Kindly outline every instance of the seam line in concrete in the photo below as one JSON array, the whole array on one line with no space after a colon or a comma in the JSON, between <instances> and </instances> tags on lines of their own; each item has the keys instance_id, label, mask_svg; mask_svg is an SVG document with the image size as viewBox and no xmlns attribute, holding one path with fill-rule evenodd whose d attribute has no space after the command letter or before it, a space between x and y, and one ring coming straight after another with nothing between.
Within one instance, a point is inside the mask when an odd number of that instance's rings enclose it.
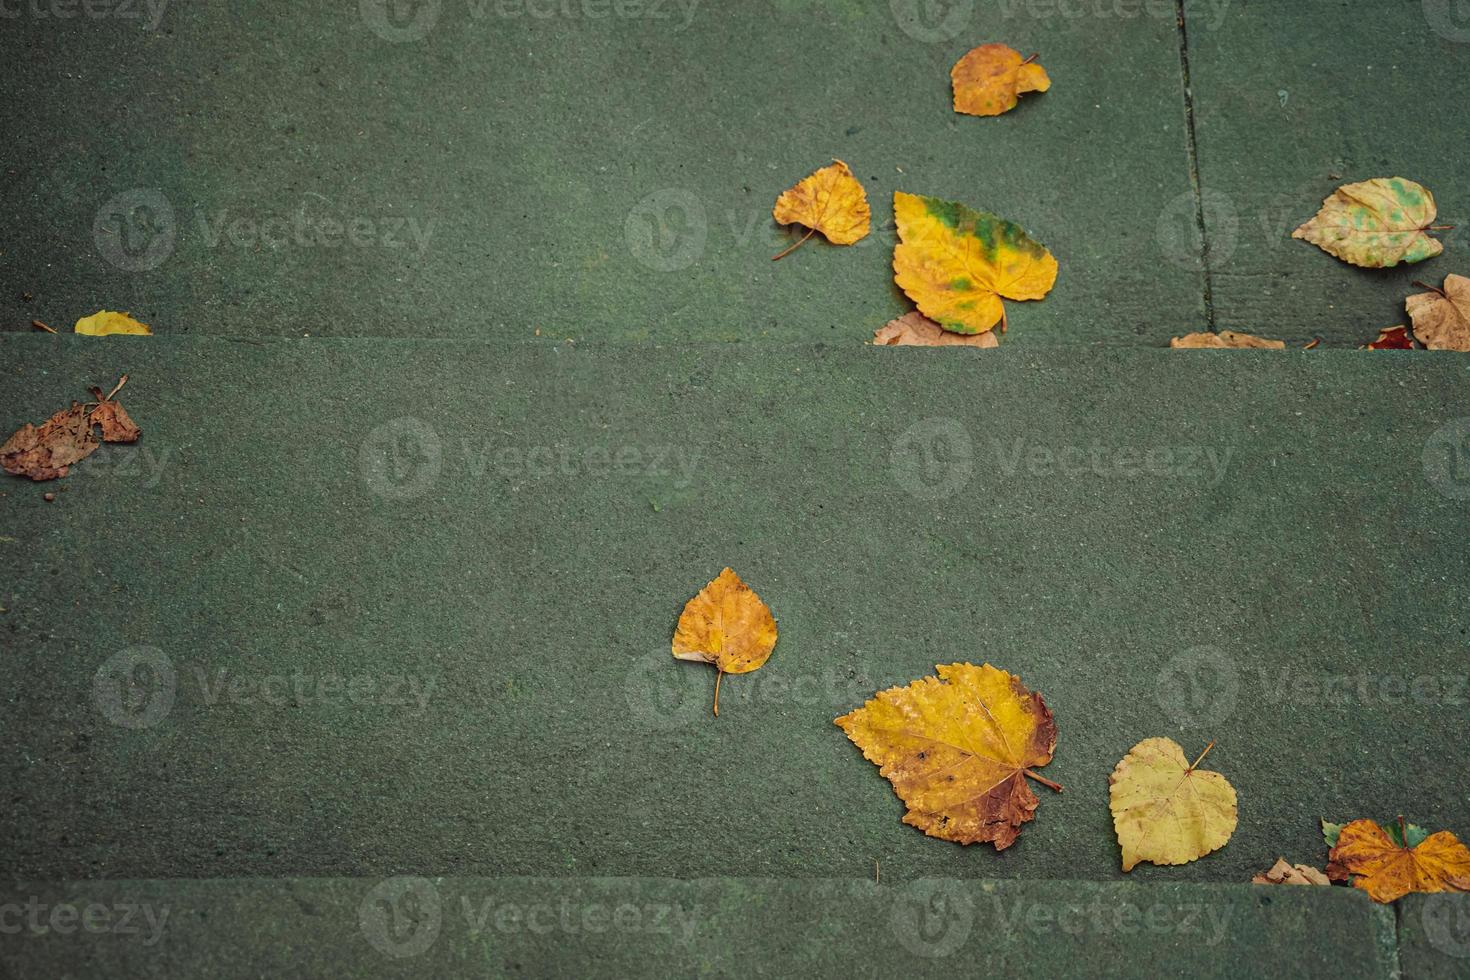
<instances>
[{"instance_id":1,"label":"seam line in concrete","mask_svg":"<svg viewBox=\"0 0 1470 980\"><path fill-rule=\"evenodd\" d=\"M1186 142L1190 181L1195 205L1195 217L1201 245L1200 255L1203 279L1203 297L1208 331L1214 332L1216 328L1211 267L1210 245L1205 220L1200 178L1194 103L1192 91L1185 6L1186 0L1176 0L1176 8L1180 55L1180 68L1185 118Z\"/></svg>"}]
</instances>

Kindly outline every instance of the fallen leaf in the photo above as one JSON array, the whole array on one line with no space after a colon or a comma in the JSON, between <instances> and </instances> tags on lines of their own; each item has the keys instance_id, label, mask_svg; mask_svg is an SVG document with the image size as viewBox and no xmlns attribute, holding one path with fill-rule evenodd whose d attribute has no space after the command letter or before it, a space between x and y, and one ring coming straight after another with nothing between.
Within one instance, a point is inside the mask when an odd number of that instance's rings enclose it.
<instances>
[{"instance_id":1,"label":"fallen leaf","mask_svg":"<svg viewBox=\"0 0 1470 980\"><path fill-rule=\"evenodd\" d=\"M1420 827L1404 824L1401 817L1398 826L1388 829L1373 820L1355 820L1339 827L1329 855L1328 875L1335 880L1348 880L1378 902L1389 903L1410 893L1459 892L1470 891L1470 851L1448 830L1426 835Z\"/></svg>"},{"instance_id":2,"label":"fallen leaf","mask_svg":"<svg viewBox=\"0 0 1470 980\"><path fill-rule=\"evenodd\" d=\"M687 603L679 618L672 644L673 657L713 663L718 669L714 699L714 715L718 715L719 685L724 673L744 673L756 670L768 660L777 640L776 624L770 609L728 566L697 595Z\"/></svg>"},{"instance_id":3,"label":"fallen leaf","mask_svg":"<svg viewBox=\"0 0 1470 980\"><path fill-rule=\"evenodd\" d=\"M773 218L782 225L799 224L809 228L807 235L773 258L779 259L806 241L815 232L821 232L832 244L847 245L857 242L868 234L870 225L870 210L863 187L843 161L834 159L833 164L819 169L780 195L773 208Z\"/></svg>"},{"instance_id":4,"label":"fallen leaf","mask_svg":"<svg viewBox=\"0 0 1470 980\"><path fill-rule=\"evenodd\" d=\"M1413 341L1404 325L1396 325L1396 326L1380 330L1378 338L1366 345L1361 349L1374 350L1406 350L1413 349Z\"/></svg>"},{"instance_id":5,"label":"fallen leaf","mask_svg":"<svg viewBox=\"0 0 1470 980\"><path fill-rule=\"evenodd\" d=\"M1323 872L1310 866L1301 864L1292 865L1283 858L1278 858L1277 862L1269 869L1252 877L1251 882L1257 884L1310 885L1330 886L1331 882Z\"/></svg>"},{"instance_id":6,"label":"fallen leaf","mask_svg":"<svg viewBox=\"0 0 1470 980\"><path fill-rule=\"evenodd\" d=\"M1163 865L1186 864L1226 845L1237 824L1236 793L1222 774L1197 768L1213 743L1190 765L1179 745L1168 738L1148 738L1135 745L1110 774L1110 806L1122 854L1122 869L1126 872L1142 861Z\"/></svg>"},{"instance_id":7,"label":"fallen leaf","mask_svg":"<svg viewBox=\"0 0 1470 980\"><path fill-rule=\"evenodd\" d=\"M1225 330L1218 333L1203 332L1192 333L1170 339L1170 347L1180 349L1286 349L1283 341L1266 339L1239 332Z\"/></svg>"},{"instance_id":8,"label":"fallen leaf","mask_svg":"<svg viewBox=\"0 0 1470 980\"><path fill-rule=\"evenodd\" d=\"M1447 276L1442 289L1411 295L1406 300L1406 310L1412 322L1414 337L1429 350L1470 351L1470 278L1452 274Z\"/></svg>"},{"instance_id":9,"label":"fallen leaf","mask_svg":"<svg viewBox=\"0 0 1470 980\"><path fill-rule=\"evenodd\" d=\"M995 116L1011 110L1018 104L1018 95L1029 92L1046 92L1052 84L1045 70L1031 58L1023 59L1018 52L1004 44L991 43L979 46L966 53L952 68L953 104L956 112L981 116Z\"/></svg>"},{"instance_id":10,"label":"fallen leaf","mask_svg":"<svg viewBox=\"0 0 1470 980\"><path fill-rule=\"evenodd\" d=\"M0 467L11 474L28 477L37 482L66 476L70 467L95 451L101 445L93 426L101 426L103 440L110 442L133 442L142 434L119 403L111 399L128 380L125 374L109 395L103 397L99 389L92 389L99 401L86 404L75 402L69 408L59 411L39 427L26 423L0 447Z\"/></svg>"},{"instance_id":11,"label":"fallen leaf","mask_svg":"<svg viewBox=\"0 0 1470 980\"><path fill-rule=\"evenodd\" d=\"M1404 263L1414 263L1441 254L1443 244L1428 234L1437 215L1437 208L1432 194L1419 183L1393 176L1344 185L1327 198L1318 214L1293 232L1292 238L1308 241L1348 263L1367 268L1384 268Z\"/></svg>"},{"instance_id":12,"label":"fallen leaf","mask_svg":"<svg viewBox=\"0 0 1470 980\"><path fill-rule=\"evenodd\" d=\"M946 330L966 334L984 333L999 324L1005 330L1005 311L1000 297L1016 300L1043 299L1056 282L1058 263L1048 250L1030 238L1020 226L989 213L976 211L958 203L895 191L894 210L900 241L895 249L893 262L896 282L925 315Z\"/></svg>"},{"instance_id":13,"label":"fallen leaf","mask_svg":"<svg viewBox=\"0 0 1470 980\"><path fill-rule=\"evenodd\" d=\"M149 326L131 318L130 314L103 310L95 314L80 319L76 322L74 330L76 334L95 336L103 336L116 334L133 335L152 335Z\"/></svg>"},{"instance_id":14,"label":"fallen leaf","mask_svg":"<svg viewBox=\"0 0 1470 980\"><path fill-rule=\"evenodd\" d=\"M892 785L907 807L903 822L920 829L927 835L964 844L989 841L1000 851L1014 843L1023 823L1032 819L1039 801L1027 783L1027 777L1060 792L1062 787L1032 771L1051 762L1056 742L1056 725L1040 694L1028 691L1017 677L990 665L953 664L936 666L937 674L877 693L866 705L834 721Z\"/></svg>"},{"instance_id":15,"label":"fallen leaf","mask_svg":"<svg viewBox=\"0 0 1470 980\"><path fill-rule=\"evenodd\" d=\"M911 311L875 331L873 344L891 346L968 346L982 348L997 348L1000 344L993 329L979 334L960 334L945 330L936 323L917 311Z\"/></svg>"}]
</instances>

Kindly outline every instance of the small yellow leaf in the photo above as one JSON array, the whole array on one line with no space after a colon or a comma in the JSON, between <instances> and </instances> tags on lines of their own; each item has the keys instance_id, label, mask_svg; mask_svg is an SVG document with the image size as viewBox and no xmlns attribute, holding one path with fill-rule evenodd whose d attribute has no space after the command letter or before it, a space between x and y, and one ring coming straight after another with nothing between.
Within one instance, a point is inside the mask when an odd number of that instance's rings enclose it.
<instances>
[{"instance_id":1,"label":"small yellow leaf","mask_svg":"<svg viewBox=\"0 0 1470 980\"><path fill-rule=\"evenodd\" d=\"M1135 745L1110 774L1110 807L1122 853L1122 869L1126 872L1142 861L1163 865L1186 864L1226 845L1237 824L1236 791L1220 773L1196 769L1204 754L1191 765L1178 744L1167 738L1148 738Z\"/></svg>"},{"instance_id":2,"label":"small yellow leaf","mask_svg":"<svg viewBox=\"0 0 1470 980\"><path fill-rule=\"evenodd\" d=\"M76 322L74 330L76 334L95 336L103 336L116 334L135 335L152 335L149 326L131 318L129 314L104 310L92 315L81 318Z\"/></svg>"},{"instance_id":3,"label":"small yellow leaf","mask_svg":"<svg viewBox=\"0 0 1470 980\"><path fill-rule=\"evenodd\" d=\"M1266 339L1243 333L1226 330L1218 333L1201 332L1189 334L1171 339L1169 347L1179 349L1285 349L1284 341Z\"/></svg>"},{"instance_id":4,"label":"small yellow leaf","mask_svg":"<svg viewBox=\"0 0 1470 980\"><path fill-rule=\"evenodd\" d=\"M1308 241L1345 262L1365 268L1383 268L1405 263L1414 263L1441 254L1443 244L1429 235L1437 214L1437 207L1433 195L1422 185L1402 177L1376 179L1344 185L1327 198L1318 214L1293 232L1292 238Z\"/></svg>"},{"instance_id":5,"label":"small yellow leaf","mask_svg":"<svg viewBox=\"0 0 1470 980\"><path fill-rule=\"evenodd\" d=\"M994 116L1008 111L1017 105L1019 94L1030 92L1046 92L1052 84L1045 70L1030 59L1023 59L1018 52L1004 44L992 43L976 47L963 56L951 69L954 111L980 116Z\"/></svg>"},{"instance_id":6,"label":"small yellow leaf","mask_svg":"<svg viewBox=\"0 0 1470 980\"><path fill-rule=\"evenodd\" d=\"M719 681L725 672L739 674L756 670L767 661L777 641L776 623L770 609L728 566L697 595L687 603L679 619L672 644L672 654L676 659L701 661L714 664L719 672L716 683L714 712L717 716Z\"/></svg>"},{"instance_id":7,"label":"small yellow leaf","mask_svg":"<svg viewBox=\"0 0 1470 980\"><path fill-rule=\"evenodd\" d=\"M998 348L999 342L993 329L979 334L961 334L944 330L936 323L916 311L911 311L903 316L892 320L883 327L875 331L873 344L884 346L968 346L982 348Z\"/></svg>"},{"instance_id":8,"label":"small yellow leaf","mask_svg":"<svg viewBox=\"0 0 1470 980\"><path fill-rule=\"evenodd\" d=\"M870 210L863 187L844 162L835 159L833 164L816 171L779 196L773 208L773 217L780 224L799 224L815 232L820 232L833 244L850 245L868 235L870 224Z\"/></svg>"},{"instance_id":9,"label":"small yellow leaf","mask_svg":"<svg viewBox=\"0 0 1470 980\"><path fill-rule=\"evenodd\" d=\"M1005 313L1001 297L1017 300L1042 299L1055 284L1059 265L1049 251L1029 237L1020 226L989 213L972 210L962 204L895 191L894 210L900 241L894 253L895 280L924 315L946 330L967 334L983 333L1000 324L1004 330Z\"/></svg>"},{"instance_id":10,"label":"small yellow leaf","mask_svg":"<svg viewBox=\"0 0 1470 980\"><path fill-rule=\"evenodd\" d=\"M1470 892L1470 851L1452 832L1442 831L1429 835L1411 847L1409 839L1396 840L1374 820L1353 820L1343 826L1329 854L1328 874L1335 878L1351 877L1352 884L1365 891L1377 902L1389 903L1409 893ZM1401 827L1399 837L1407 837Z\"/></svg>"},{"instance_id":11,"label":"small yellow leaf","mask_svg":"<svg viewBox=\"0 0 1470 980\"><path fill-rule=\"evenodd\" d=\"M902 821L921 830L927 835L964 844L989 841L1000 851L1015 842L1023 823L1032 819L1039 801L1027 782L1028 778L1059 792L1063 788L1033 771L1052 760L1058 734L1054 720L1041 695L1025 688L1019 678L989 664L956 663L936 666L937 677L927 677L877 693L864 706L834 721L891 784L908 809Z\"/></svg>"}]
</instances>

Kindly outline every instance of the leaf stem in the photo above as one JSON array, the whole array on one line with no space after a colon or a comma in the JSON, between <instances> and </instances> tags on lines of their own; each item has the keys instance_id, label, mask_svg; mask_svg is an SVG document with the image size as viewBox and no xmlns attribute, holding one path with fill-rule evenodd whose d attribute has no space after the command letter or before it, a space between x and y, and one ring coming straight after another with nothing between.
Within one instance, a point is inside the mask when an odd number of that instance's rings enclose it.
<instances>
[{"instance_id":1,"label":"leaf stem","mask_svg":"<svg viewBox=\"0 0 1470 980\"><path fill-rule=\"evenodd\" d=\"M1039 775L1030 769L1021 770L1024 775L1031 778L1053 790L1059 792L1063 792L1063 787L1059 784Z\"/></svg>"},{"instance_id":2,"label":"leaf stem","mask_svg":"<svg viewBox=\"0 0 1470 980\"><path fill-rule=\"evenodd\" d=\"M1205 748L1200 755L1189 768L1187 772L1193 772L1198 766L1203 759L1213 747L1215 743L1213 739Z\"/></svg>"},{"instance_id":3,"label":"leaf stem","mask_svg":"<svg viewBox=\"0 0 1470 980\"><path fill-rule=\"evenodd\" d=\"M33 319L31 322L32 326L52 334L56 334L58 332L44 323L38 320Z\"/></svg>"},{"instance_id":4,"label":"leaf stem","mask_svg":"<svg viewBox=\"0 0 1470 980\"><path fill-rule=\"evenodd\" d=\"M815 229L809 229L807 233L800 239L773 257L771 261L776 261L782 258L810 239L815 232Z\"/></svg>"},{"instance_id":5,"label":"leaf stem","mask_svg":"<svg viewBox=\"0 0 1470 980\"><path fill-rule=\"evenodd\" d=\"M714 717L718 717L719 696L720 684L724 672L722 668L717 668L718 672L714 693L713 710Z\"/></svg>"}]
</instances>

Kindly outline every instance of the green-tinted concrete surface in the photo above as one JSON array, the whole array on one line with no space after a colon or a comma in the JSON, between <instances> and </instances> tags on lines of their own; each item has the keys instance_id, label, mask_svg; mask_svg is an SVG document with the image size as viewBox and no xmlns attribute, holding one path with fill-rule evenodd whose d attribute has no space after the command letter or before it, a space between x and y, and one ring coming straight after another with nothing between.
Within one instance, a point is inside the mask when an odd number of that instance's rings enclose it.
<instances>
[{"instance_id":1,"label":"green-tinted concrete surface","mask_svg":"<svg viewBox=\"0 0 1470 980\"><path fill-rule=\"evenodd\" d=\"M1205 220L1211 244L1211 278L1216 324L1302 343L1320 335L1329 347L1368 343L1382 327L1407 323L1403 303L1419 279L1439 285L1448 273L1466 273L1470 226L1470 167L1464 149L1463 107L1470 95L1470 10L1452 0L1384 0L1377 2L1238 0L1188 0L1189 49ZM1455 228L1437 234L1447 245L1442 257L1389 270L1363 270L1348 265L1307 243L1290 239L1292 231L1315 214L1324 199L1343 183L1399 175L1425 184L1437 198L1441 223Z\"/></svg>"},{"instance_id":2,"label":"green-tinted concrete surface","mask_svg":"<svg viewBox=\"0 0 1470 980\"><path fill-rule=\"evenodd\" d=\"M173 3L126 5L135 15L57 17L39 0L2 22L0 76L8 151L0 202L10 233L0 245L0 330L28 329L32 318L63 327L100 308L129 310L163 334L461 337L506 342L541 335L604 341L780 340L858 344L909 305L891 281L893 190L957 199L1016 221L1057 255L1063 271L1045 303L1012 304L1010 343L1158 343L1204 323L1203 279L1196 249L1178 35L1172 3L1150 0L1146 15L1073 17L1031 1L954 5L843 0L368 0L329 4ZM849 249L813 242L776 264L769 258L796 238L773 223L770 210L779 192L837 156L851 165L872 201L874 233ZM997 37L1042 58L1056 84L1003 118L979 119L952 112L949 69L969 47Z\"/></svg>"},{"instance_id":3,"label":"green-tinted concrete surface","mask_svg":"<svg viewBox=\"0 0 1470 980\"><path fill-rule=\"evenodd\" d=\"M1129 977L1398 978L1395 914L1351 889L1072 882L963 881L951 878L876 883L871 878L836 880L598 878L586 879L491 878L285 879L11 883L0 892L0 914L11 935L0 950L0 966L15 976L596 976L950 977L982 971L988 976ZM1462 976L1470 960L1431 948L1403 977Z\"/></svg>"},{"instance_id":4,"label":"green-tinted concrete surface","mask_svg":"<svg viewBox=\"0 0 1470 980\"><path fill-rule=\"evenodd\" d=\"M60 483L3 482L0 709L10 742L1 765L0 872L36 878L436 874L867 877L876 861L895 876L1122 879L1107 804L1107 773L1136 740L1170 735L1229 777L1240 794L1240 824L1228 847L1184 868L1138 867L1128 880L1241 882L1279 857L1322 862L1318 819L1398 815L1467 837L1469 484L1465 475L1465 364L1454 356L1351 353L993 352L725 345L643 349L393 341L0 338L0 420L18 427L129 371L122 399L146 433L135 447L106 447ZM875 692L958 660L998 663L1047 697L1061 734L1036 817L1009 851L935 841L904 825L894 792L831 722ZM776 612L781 641L762 671L724 679L720 718L708 715L714 671L669 657L669 638L682 603L728 563Z\"/></svg>"}]
</instances>

